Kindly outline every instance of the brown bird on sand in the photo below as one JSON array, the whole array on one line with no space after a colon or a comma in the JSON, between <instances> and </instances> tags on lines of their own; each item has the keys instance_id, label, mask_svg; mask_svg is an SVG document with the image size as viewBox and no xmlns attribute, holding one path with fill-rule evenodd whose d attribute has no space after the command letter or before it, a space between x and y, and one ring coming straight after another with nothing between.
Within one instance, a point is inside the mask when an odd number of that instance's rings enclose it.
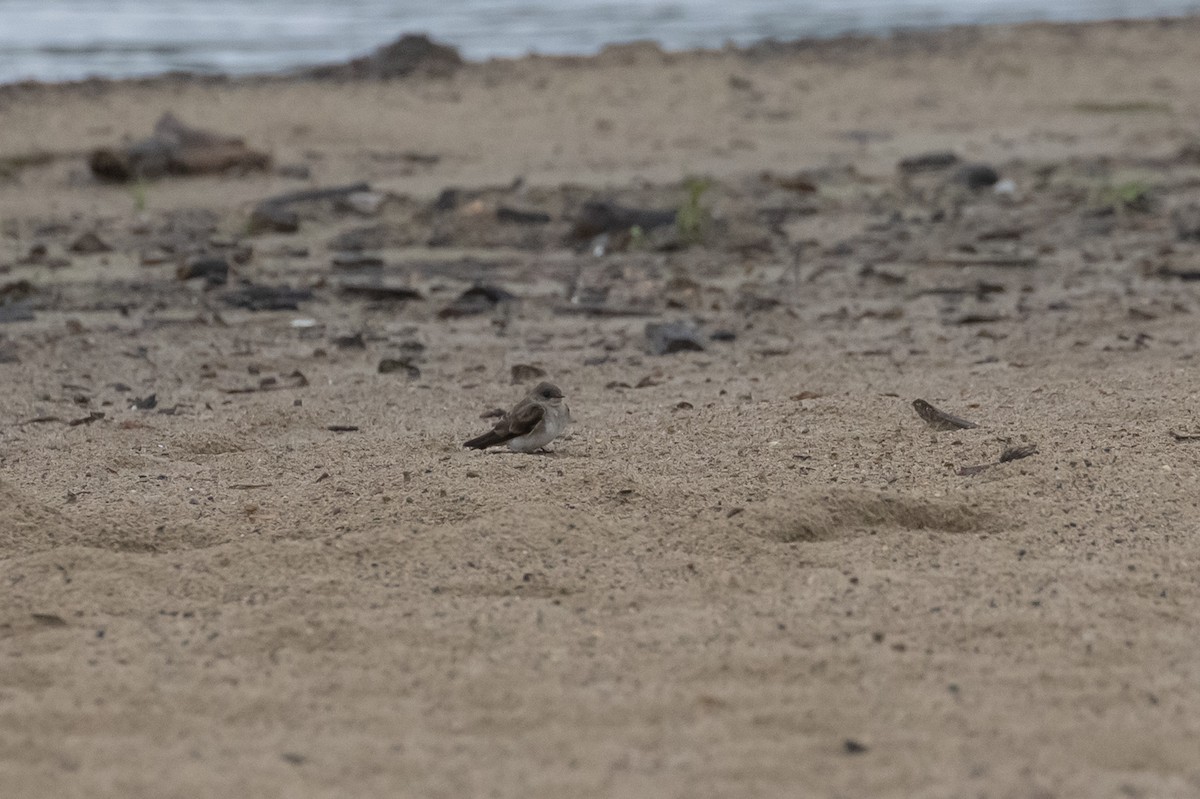
<instances>
[{"instance_id":1,"label":"brown bird on sand","mask_svg":"<svg viewBox=\"0 0 1200 799\"><path fill-rule=\"evenodd\" d=\"M505 444L514 452L531 453L543 448L564 432L570 420L569 410L563 400L563 394L557 386L548 382L541 382L488 432L463 444L465 448L480 449Z\"/></svg>"}]
</instances>

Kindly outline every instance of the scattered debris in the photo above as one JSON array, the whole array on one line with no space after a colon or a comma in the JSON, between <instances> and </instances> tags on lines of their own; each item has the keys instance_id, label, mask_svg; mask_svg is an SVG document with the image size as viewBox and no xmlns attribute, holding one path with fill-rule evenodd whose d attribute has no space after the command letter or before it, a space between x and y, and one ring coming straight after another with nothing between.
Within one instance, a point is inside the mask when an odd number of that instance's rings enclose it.
<instances>
[{"instance_id":1,"label":"scattered debris","mask_svg":"<svg viewBox=\"0 0 1200 799\"><path fill-rule=\"evenodd\" d=\"M925 421L930 428L940 431L948 431L977 428L976 424L956 416L949 414L938 409L923 399L917 399L912 402L913 408L921 419Z\"/></svg>"}]
</instances>

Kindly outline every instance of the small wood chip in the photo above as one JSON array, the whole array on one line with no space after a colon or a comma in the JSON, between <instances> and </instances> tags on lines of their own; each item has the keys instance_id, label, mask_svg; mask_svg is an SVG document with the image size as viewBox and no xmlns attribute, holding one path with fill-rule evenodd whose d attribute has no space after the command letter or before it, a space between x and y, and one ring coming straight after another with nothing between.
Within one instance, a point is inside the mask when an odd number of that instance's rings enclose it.
<instances>
[{"instance_id":1,"label":"small wood chip","mask_svg":"<svg viewBox=\"0 0 1200 799\"><path fill-rule=\"evenodd\" d=\"M1029 457L1038 453L1038 449L1036 444L1031 444L1006 448L999 457L999 463L1004 463Z\"/></svg>"},{"instance_id":2,"label":"small wood chip","mask_svg":"<svg viewBox=\"0 0 1200 799\"><path fill-rule=\"evenodd\" d=\"M912 404L914 409L920 418L925 421L930 428L940 431L950 431L964 429L972 429L978 426L974 423L939 410L923 399L915 399Z\"/></svg>"}]
</instances>

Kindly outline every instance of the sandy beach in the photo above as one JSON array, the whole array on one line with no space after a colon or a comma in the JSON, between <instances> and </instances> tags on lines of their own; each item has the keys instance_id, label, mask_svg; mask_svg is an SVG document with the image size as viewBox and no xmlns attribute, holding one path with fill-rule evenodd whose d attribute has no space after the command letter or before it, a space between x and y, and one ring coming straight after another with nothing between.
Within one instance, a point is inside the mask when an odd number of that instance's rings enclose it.
<instances>
[{"instance_id":1,"label":"sandy beach","mask_svg":"<svg viewBox=\"0 0 1200 799\"><path fill-rule=\"evenodd\" d=\"M649 43L614 47L593 58L538 57L417 70L403 78L187 78L0 87L0 794L15 797L904 797L1024 799L1200 797L1200 398L1196 373L1200 326L1200 18L1176 21L999 27L668 54ZM126 152L168 112L184 124L241 139L266 166L105 182L88 167L96 149ZM575 422L546 455L462 449L541 378L561 385ZM936 430L913 410L917 398L977 426Z\"/></svg>"}]
</instances>

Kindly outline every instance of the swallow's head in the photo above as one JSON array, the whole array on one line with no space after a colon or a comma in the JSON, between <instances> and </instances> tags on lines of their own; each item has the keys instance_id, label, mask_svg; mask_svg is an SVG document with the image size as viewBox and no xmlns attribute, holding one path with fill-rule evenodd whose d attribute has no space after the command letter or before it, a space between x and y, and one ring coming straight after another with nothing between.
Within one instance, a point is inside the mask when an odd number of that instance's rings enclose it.
<instances>
[{"instance_id":1,"label":"swallow's head","mask_svg":"<svg viewBox=\"0 0 1200 799\"><path fill-rule=\"evenodd\" d=\"M561 390L554 384L547 382L541 382L535 388L532 395L537 399L544 402L553 403L562 400L564 396Z\"/></svg>"}]
</instances>

